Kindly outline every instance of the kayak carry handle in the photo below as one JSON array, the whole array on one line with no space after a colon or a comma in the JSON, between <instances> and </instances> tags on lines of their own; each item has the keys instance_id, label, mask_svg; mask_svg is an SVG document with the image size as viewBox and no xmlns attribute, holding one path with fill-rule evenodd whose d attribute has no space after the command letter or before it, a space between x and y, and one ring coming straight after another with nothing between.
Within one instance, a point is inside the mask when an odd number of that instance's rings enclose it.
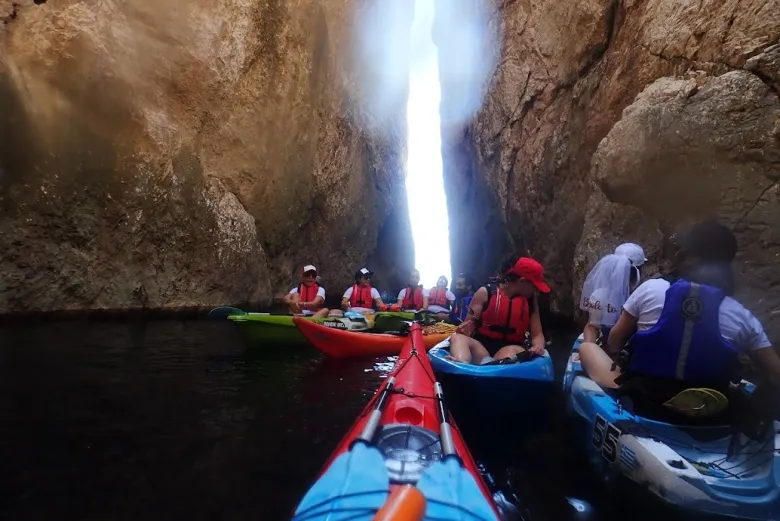
<instances>
[{"instance_id":1,"label":"kayak carry handle","mask_svg":"<svg viewBox=\"0 0 780 521\"><path fill-rule=\"evenodd\" d=\"M395 382L395 376L388 377L387 383L377 401L376 405L372 411L367 422L358 438L360 440L370 443L374 436L379 425L384 407L387 401L387 398L394 388Z\"/></svg>"},{"instance_id":2,"label":"kayak carry handle","mask_svg":"<svg viewBox=\"0 0 780 521\"><path fill-rule=\"evenodd\" d=\"M441 420L440 429L440 436L442 449L442 453L446 456L456 454L453 441L451 427L447 420L447 416L443 400L443 392L441 384L438 381L434 383L434 390L436 398L438 411Z\"/></svg>"},{"instance_id":3,"label":"kayak carry handle","mask_svg":"<svg viewBox=\"0 0 780 521\"><path fill-rule=\"evenodd\" d=\"M426 508L426 501L425 497L420 490L410 484L394 489L378 512L373 518L373 521L422 521L424 517Z\"/></svg>"}]
</instances>

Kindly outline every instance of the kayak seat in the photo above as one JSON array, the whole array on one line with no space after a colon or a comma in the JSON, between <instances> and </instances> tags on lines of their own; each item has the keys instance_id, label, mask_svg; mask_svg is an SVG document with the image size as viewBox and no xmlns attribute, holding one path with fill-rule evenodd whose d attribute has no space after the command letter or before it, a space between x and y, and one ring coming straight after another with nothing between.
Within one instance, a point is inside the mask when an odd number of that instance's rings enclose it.
<instances>
[{"instance_id":1,"label":"kayak seat","mask_svg":"<svg viewBox=\"0 0 780 521\"><path fill-rule=\"evenodd\" d=\"M381 427L377 433L375 445L385 458L385 464L391 482L395 484L416 484L425 470L433 463L440 460L442 456L441 443L438 434L426 428L404 424L389 424Z\"/></svg>"}]
</instances>

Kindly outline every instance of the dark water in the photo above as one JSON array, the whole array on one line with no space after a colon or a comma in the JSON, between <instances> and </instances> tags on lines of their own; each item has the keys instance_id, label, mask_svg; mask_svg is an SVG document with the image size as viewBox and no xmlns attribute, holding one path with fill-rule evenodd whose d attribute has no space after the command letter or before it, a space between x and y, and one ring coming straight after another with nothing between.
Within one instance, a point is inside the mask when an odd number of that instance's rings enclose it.
<instances>
[{"instance_id":1,"label":"dark water","mask_svg":"<svg viewBox=\"0 0 780 521\"><path fill-rule=\"evenodd\" d=\"M0 325L0 518L12 520L78 519L83 521L116 519L257 520L287 519L328 456L392 365L387 359L342 361L327 360L311 349L245 349L232 324L223 321L163 321L109 322L72 321ZM626 519L622 512L631 512L632 521L658 519L658 514L623 497L604 493L571 445L559 395L554 397L549 418L537 413L520 421L530 432L505 431L468 418L457 418L468 442L494 488L509 497L517 496L525 520ZM554 335L557 369L561 372L573 335ZM589 517L573 508L567 498L585 499L592 508Z\"/></svg>"}]
</instances>

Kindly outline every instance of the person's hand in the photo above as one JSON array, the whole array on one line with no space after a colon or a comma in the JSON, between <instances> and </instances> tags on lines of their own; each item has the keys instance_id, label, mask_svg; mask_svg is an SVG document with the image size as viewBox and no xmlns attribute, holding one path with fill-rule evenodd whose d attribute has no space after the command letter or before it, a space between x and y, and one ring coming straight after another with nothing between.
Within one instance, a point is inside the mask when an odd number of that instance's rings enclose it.
<instances>
[{"instance_id":1,"label":"person's hand","mask_svg":"<svg viewBox=\"0 0 780 521\"><path fill-rule=\"evenodd\" d=\"M457 333L465 335L470 337L474 335L475 329L475 324L473 320L466 320L456 327L456 331Z\"/></svg>"},{"instance_id":2,"label":"person's hand","mask_svg":"<svg viewBox=\"0 0 780 521\"><path fill-rule=\"evenodd\" d=\"M383 305L379 305L378 309L380 310L378 311L387 311L387 305L385 304L381 304Z\"/></svg>"},{"instance_id":3,"label":"person's hand","mask_svg":"<svg viewBox=\"0 0 780 521\"><path fill-rule=\"evenodd\" d=\"M536 356L540 356L544 355L545 348L544 345L535 345L537 346L532 346L529 350L532 354Z\"/></svg>"},{"instance_id":4,"label":"person's hand","mask_svg":"<svg viewBox=\"0 0 780 521\"><path fill-rule=\"evenodd\" d=\"M299 302L293 302L290 304L292 312L295 314L301 313L301 303Z\"/></svg>"},{"instance_id":5,"label":"person's hand","mask_svg":"<svg viewBox=\"0 0 780 521\"><path fill-rule=\"evenodd\" d=\"M397 304L393 304L390 308L391 311L399 311L401 310L399 305Z\"/></svg>"}]
</instances>

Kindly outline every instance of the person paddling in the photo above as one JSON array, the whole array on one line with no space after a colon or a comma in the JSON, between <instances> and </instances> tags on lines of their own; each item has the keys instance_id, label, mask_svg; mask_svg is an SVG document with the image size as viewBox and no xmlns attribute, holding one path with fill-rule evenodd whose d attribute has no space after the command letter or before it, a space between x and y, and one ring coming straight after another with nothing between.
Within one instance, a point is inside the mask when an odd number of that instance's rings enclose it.
<instances>
[{"instance_id":1,"label":"person paddling","mask_svg":"<svg viewBox=\"0 0 780 521\"><path fill-rule=\"evenodd\" d=\"M384 308L385 306L378 290L372 287L371 280L373 273L365 267L355 273L355 284L346 290L342 297L341 308L345 311L351 311L360 313L366 315L374 314L376 309Z\"/></svg>"},{"instance_id":2,"label":"person paddling","mask_svg":"<svg viewBox=\"0 0 780 521\"><path fill-rule=\"evenodd\" d=\"M543 279L544 269L536 260L522 256L501 275L498 286L489 285L479 288L470 302L468 316L451 338L450 353L452 359L465 363L484 364L495 359L514 358L527 351L523 346L527 331L531 333L531 346L529 350L533 355L543 355L545 347L545 339L542 329L536 292L548 293L550 289Z\"/></svg>"},{"instance_id":3,"label":"person paddling","mask_svg":"<svg viewBox=\"0 0 780 521\"><path fill-rule=\"evenodd\" d=\"M307 316L322 317L328 316L329 310L324 307L325 295L325 289L319 283L319 279L316 267L312 265L305 265L302 270L299 286L291 289L282 299L288 305L290 314L299 314Z\"/></svg>"},{"instance_id":4,"label":"person paddling","mask_svg":"<svg viewBox=\"0 0 780 521\"><path fill-rule=\"evenodd\" d=\"M428 291L424 289L420 282L420 273L416 268L410 271L409 285L400 291L397 298L397 305L404 311L418 311L428 309Z\"/></svg>"},{"instance_id":5,"label":"person paddling","mask_svg":"<svg viewBox=\"0 0 780 521\"><path fill-rule=\"evenodd\" d=\"M455 296L448 288L448 278L443 275L438 278L436 287L432 288L428 293L428 309L435 319L440 320L447 320L449 317L449 313L452 308L455 301Z\"/></svg>"}]
</instances>

